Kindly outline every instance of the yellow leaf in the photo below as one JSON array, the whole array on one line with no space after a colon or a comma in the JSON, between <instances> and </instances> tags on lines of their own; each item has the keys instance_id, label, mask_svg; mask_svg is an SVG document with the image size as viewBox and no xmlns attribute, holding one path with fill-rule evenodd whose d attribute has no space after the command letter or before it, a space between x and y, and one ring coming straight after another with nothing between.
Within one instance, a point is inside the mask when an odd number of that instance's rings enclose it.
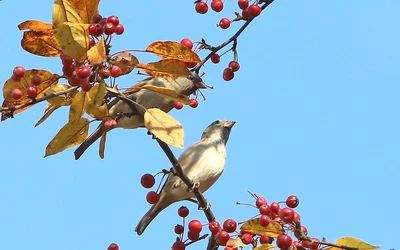
<instances>
[{"instance_id":1,"label":"yellow leaf","mask_svg":"<svg viewBox=\"0 0 400 250\"><path fill-rule=\"evenodd\" d=\"M184 140L184 131L181 124L177 120L161 110L157 108L146 109L148 110L144 114L144 123L145 127L161 140L166 143L172 146L176 147L183 148Z\"/></svg>"},{"instance_id":2,"label":"yellow leaf","mask_svg":"<svg viewBox=\"0 0 400 250\"><path fill-rule=\"evenodd\" d=\"M73 123L69 122L64 126L50 142L46 148L45 157L61 152L66 149L73 146L77 145L83 142L87 138L89 126L89 120L82 117Z\"/></svg>"},{"instance_id":3,"label":"yellow leaf","mask_svg":"<svg viewBox=\"0 0 400 250\"><path fill-rule=\"evenodd\" d=\"M61 107L59 106L55 106L51 104L49 105L52 105L48 108L46 108L45 113L42 118L41 117L37 123L36 123L34 127L37 127L38 126L46 120L53 112L59 108Z\"/></svg>"},{"instance_id":4,"label":"yellow leaf","mask_svg":"<svg viewBox=\"0 0 400 250\"><path fill-rule=\"evenodd\" d=\"M267 250L272 249L277 247L276 245L272 244L263 244L259 246L258 246L252 249L255 250Z\"/></svg>"},{"instance_id":5,"label":"yellow leaf","mask_svg":"<svg viewBox=\"0 0 400 250\"><path fill-rule=\"evenodd\" d=\"M30 70L26 70L24 75L22 79L17 82L10 78L5 83L3 87L3 93L4 101L2 105L2 108L13 107L31 102L32 99L27 97L26 84L30 84L32 76L39 76L43 82L37 87L37 94L36 98L40 98L43 97L46 90L57 84L59 76L50 72L45 70L32 69ZM23 95L20 99L16 100L12 97L12 91L17 88L21 90ZM7 120L10 116L9 112L3 111L2 114L1 121ZM14 115L19 113L27 109L33 105L29 105L22 108L18 109L13 112Z\"/></svg>"},{"instance_id":6,"label":"yellow leaf","mask_svg":"<svg viewBox=\"0 0 400 250\"><path fill-rule=\"evenodd\" d=\"M242 247L246 246L241 239L242 238L234 238L236 239L230 238L227 243L226 245L227 247L236 248Z\"/></svg>"},{"instance_id":7,"label":"yellow leaf","mask_svg":"<svg viewBox=\"0 0 400 250\"><path fill-rule=\"evenodd\" d=\"M99 155L101 159L104 159L104 155L105 149L106 138L107 132L105 131L102 135L99 146Z\"/></svg>"},{"instance_id":8,"label":"yellow leaf","mask_svg":"<svg viewBox=\"0 0 400 250\"><path fill-rule=\"evenodd\" d=\"M338 245L347 247L351 248L355 248L359 250L367 250L378 249L381 247L379 246L374 246L367 243L359 239L352 237L343 237L341 238L337 239L335 243ZM331 248L338 249L342 249L340 248L333 247Z\"/></svg>"},{"instance_id":9,"label":"yellow leaf","mask_svg":"<svg viewBox=\"0 0 400 250\"><path fill-rule=\"evenodd\" d=\"M90 112L86 110L86 113L92 117L98 120L102 120L104 118L108 116L108 108L106 103L104 103L104 104L98 107L91 109Z\"/></svg>"},{"instance_id":10,"label":"yellow leaf","mask_svg":"<svg viewBox=\"0 0 400 250\"><path fill-rule=\"evenodd\" d=\"M71 92L53 97L47 100L49 103L54 105L55 106L68 106L72 104L72 100L74 97L78 92L76 89L72 91ZM64 84L58 84L50 88L45 91L45 95L47 95L66 90L72 88L71 86Z\"/></svg>"},{"instance_id":11,"label":"yellow leaf","mask_svg":"<svg viewBox=\"0 0 400 250\"><path fill-rule=\"evenodd\" d=\"M187 68L184 63L178 60L174 59L166 59L157 62L149 63L139 63L136 67L141 70L142 70L148 74L153 76L156 77L162 77L162 78L178 76L185 76L190 75L190 72Z\"/></svg>"},{"instance_id":12,"label":"yellow leaf","mask_svg":"<svg viewBox=\"0 0 400 250\"><path fill-rule=\"evenodd\" d=\"M92 22L92 17L96 14L98 13L98 7L100 0L70 0L70 2L73 7L84 23L88 24Z\"/></svg>"},{"instance_id":13,"label":"yellow leaf","mask_svg":"<svg viewBox=\"0 0 400 250\"><path fill-rule=\"evenodd\" d=\"M75 121L79 121L80 119L83 115L85 111L84 107L85 107L86 93L82 91L79 91L75 96L72 101L69 112L69 123L74 123Z\"/></svg>"},{"instance_id":14,"label":"yellow leaf","mask_svg":"<svg viewBox=\"0 0 400 250\"><path fill-rule=\"evenodd\" d=\"M53 7L53 17L54 35L64 53L79 61L87 53L85 53L89 45L88 32L88 24L84 25L83 21L70 1L66 0L55 0Z\"/></svg>"},{"instance_id":15,"label":"yellow leaf","mask_svg":"<svg viewBox=\"0 0 400 250\"><path fill-rule=\"evenodd\" d=\"M85 109L88 114L94 112L92 111L96 109L99 107L104 103L104 99L106 92L106 87L104 82L100 82L100 83L95 85L91 88L89 92L86 93L86 97L87 101L86 102Z\"/></svg>"},{"instance_id":16,"label":"yellow leaf","mask_svg":"<svg viewBox=\"0 0 400 250\"><path fill-rule=\"evenodd\" d=\"M122 51L124 52L121 52L115 57L111 59L111 64L115 65L121 68L122 72L122 75L129 74L139 63L138 59L127 51Z\"/></svg>"},{"instance_id":17,"label":"yellow leaf","mask_svg":"<svg viewBox=\"0 0 400 250\"><path fill-rule=\"evenodd\" d=\"M104 61L106 57L106 52L105 48L104 37L101 37L101 38L97 43L96 45L89 49L89 50L87 53L87 58L91 65L102 64Z\"/></svg>"},{"instance_id":18,"label":"yellow leaf","mask_svg":"<svg viewBox=\"0 0 400 250\"><path fill-rule=\"evenodd\" d=\"M168 88L155 86L153 85L148 85L148 84L141 87L144 89L150 90L161 96L171 100L175 100L183 103L188 105L191 104L189 97L183 94L181 94L177 92L174 90Z\"/></svg>"},{"instance_id":19,"label":"yellow leaf","mask_svg":"<svg viewBox=\"0 0 400 250\"><path fill-rule=\"evenodd\" d=\"M119 94L119 91L117 86L111 87L113 88L106 86L106 90L112 93Z\"/></svg>"},{"instance_id":20,"label":"yellow leaf","mask_svg":"<svg viewBox=\"0 0 400 250\"><path fill-rule=\"evenodd\" d=\"M195 62L200 63L202 62L200 58L196 53L184 46L178 42L170 41L158 41L150 44L146 49L147 52L151 52L155 54L164 59L175 59L186 62Z\"/></svg>"},{"instance_id":21,"label":"yellow leaf","mask_svg":"<svg viewBox=\"0 0 400 250\"><path fill-rule=\"evenodd\" d=\"M275 238L284 233L284 231L282 227L279 223L274 221L270 221L269 225L265 227L260 225L259 221L259 217L248 221L241 226L241 230L243 231L262 236L267 236Z\"/></svg>"}]
</instances>

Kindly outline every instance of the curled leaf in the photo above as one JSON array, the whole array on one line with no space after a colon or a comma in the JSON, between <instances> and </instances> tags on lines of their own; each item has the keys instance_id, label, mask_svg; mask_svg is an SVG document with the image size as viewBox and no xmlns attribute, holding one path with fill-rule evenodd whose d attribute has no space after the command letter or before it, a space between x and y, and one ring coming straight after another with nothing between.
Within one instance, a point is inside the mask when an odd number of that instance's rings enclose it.
<instances>
[{"instance_id":1,"label":"curled leaf","mask_svg":"<svg viewBox=\"0 0 400 250\"><path fill-rule=\"evenodd\" d=\"M96 45L89 49L89 50L87 53L87 58L91 65L102 64L104 61L106 57L106 52L105 48L104 37L101 37L101 38L97 43Z\"/></svg>"},{"instance_id":2,"label":"curled leaf","mask_svg":"<svg viewBox=\"0 0 400 250\"><path fill-rule=\"evenodd\" d=\"M181 94L177 92L174 90L168 88L155 86L147 84L142 87L144 89L150 90L161 96L171 100L175 100L183 103L188 105L191 104L189 97L183 94Z\"/></svg>"},{"instance_id":3,"label":"curled leaf","mask_svg":"<svg viewBox=\"0 0 400 250\"><path fill-rule=\"evenodd\" d=\"M122 75L129 74L139 63L138 59L127 51L122 51L124 52L121 52L115 57L111 59L111 64L115 65L121 68L122 72Z\"/></svg>"},{"instance_id":4,"label":"curled leaf","mask_svg":"<svg viewBox=\"0 0 400 250\"><path fill-rule=\"evenodd\" d=\"M265 227L260 225L259 221L259 217L248 221L241 226L241 230L244 231L262 236L267 236L275 238L284 233L284 231L282 227L279 223L274 221L270 221L269 225Z\"/></svg>"},{"instance_id":5,"label":"curled leaf","mask_svg":"<svg viewBox=\"0 0 400 250\"><path fill-rule=\"evenodd\" d=\"M99 155L101 159L104 159L104 155L106 142L106 137L107 133L106 131L102 134L99 146Z\"/></svg>"},{"instance_id":6,"label":"curled leaf","mask_svg":"<svg viewBox=\"0 0 400 250\"><path fill-rule=\"evenodd\" d=\"M164 78L168 77L181 76L185 76L190 75L190 72L187 68L184 63L178 60L174 59L166 59L157 62L147 63L139 63L136 67L141 70L155 77L162 77Z\"/></svg>"},{"instance_id":7,"label":"curled leaf","mask_svg":"<svg viewBox=\"0 0 400 250\"><path fill-rule=\"evenodd\" d=\"M151 43L146 49L147 52L151 52L164 59L174 59L179 60L185 62L195 62L200 63L202 62L200 58L196 53L184 46L178 42L170 41L158 41Z\"/></svg>"}]
</instances>

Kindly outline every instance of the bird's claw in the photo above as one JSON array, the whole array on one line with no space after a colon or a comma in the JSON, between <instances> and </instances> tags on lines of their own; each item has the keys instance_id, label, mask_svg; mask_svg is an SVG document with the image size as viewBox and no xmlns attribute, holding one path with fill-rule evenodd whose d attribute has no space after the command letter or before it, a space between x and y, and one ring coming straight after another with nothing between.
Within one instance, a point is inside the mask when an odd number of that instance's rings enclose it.
<instances>
[{"instance_id":1,"label":"bird's claw","mask_svg":"<svg viewBox=\"0 0 400 250\"><path fill-rule=\"evenodd\" d=\"M208 202L208 200L206 200L206 205L207 206L203 207L199 204L198 206L198 210L209 210L207 209L211 208L211 203Z\"/></svg>"},{"instance_id":2,"label":"bird's claw","mask_svg":"<svg viewBox=\"0 0 400 250\"><path fill-rule=\"evenodd\" d=\"M188 188L188 192L192 192L194 189L199 187L200 185L200 183L198 182L194 182L192 186Z\"/></svg>"}]
</instances>

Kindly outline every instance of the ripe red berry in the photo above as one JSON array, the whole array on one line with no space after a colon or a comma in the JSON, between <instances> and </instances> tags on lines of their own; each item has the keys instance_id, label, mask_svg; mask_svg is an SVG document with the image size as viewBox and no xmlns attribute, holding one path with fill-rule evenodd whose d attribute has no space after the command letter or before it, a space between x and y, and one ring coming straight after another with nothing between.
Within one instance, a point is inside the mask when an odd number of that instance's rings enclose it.
<instances>
[{"instance_id":1,"label":"ripe red berry","mask_svg":"<svg viewBox=\"0 0 400 250\"><path fill-rule=\"evenodd\" d=\"M110 15L107 19L107 23L111 23L115 26L119 24L119 18L117 16L113 15L111 17Z\"/></svg>"},{"instance_id":2,"label":"ripe red berry","mask_svg":"<svg viewBox=\"0 0 400 250\"><path fill-rule=\"evenodd\" d=\"M308 234L308 231L306 227L305 226L301 226L300 229L305 236L309 235ZM296 238L300 238L301 236L301 234L296 230L295 229L294 234Z\"/></svg>"},{"instance_id":3,"label":"ripe red berry","mask_svg":"<svg viewBox=\"0 0 400 250\"><path fill-rule=\"evenodd\" d=\"M120 35L124 33L124 26L121 24L119 24L115 26L115 33L118 35Z\"/></svg>"},{"instance_id":4,"label":"ripe red berry","mask_svg":"<svg viewBox=\"0 0 400 250\"><path fill-rule=\"evenodd\" d=\"M179 110L183 108L183 103L182 103L178 101L173 101L173 105L175 109Z\"/></svg>"},{"instance_id":5,"label":"ripe red berry","mask_svg":"<svg viewBox=\"0 0 400 250\"><path fill-rule=\"evenodd\" d=\"M21 90L19 89L14 89L11 93L12 97L17 100L21 98L23 94Z\"/></svg>"},{"instance_id":6,"label":"ripe red berry","mask_svg":"<svg viewBox=\"0 0 400 250\"><path fill-rule=\"evenodd\" d=\"M110 74L111 76L116 78L120 76L122 73L122 72L121 68L115 65L113 66L112 67L110 71Z\"/></svg>"},{"instance_id":7,"label":"ripe red berry","mask_svg":"<svg viewBox=\"0 0 400 250\"><path fill-rule=\"evenodd\" d=\"M63 66L68 66L72 65L74 61L73 58L65 54L61 54L61 59Z\"/></svg>"},{"instance_id":8,"label":"ripe red berry","mask_svg":"<svg viewBox=\"0 0 400 250\"><path fill-rule=\"evenodd\" d=\"M178 225L175 226L174 231L176 234L182 234L184 231L184 227L183 226L178 224Z\"/></svg>"},{"instance_id":9,"label":"ripe red berry","mask_svg":"<svg viewBox=\"0 0 400 250\"><path fill-rule=\"evenodd\" d=\"M209 228L210 232L215 233L217 233L221 231L221 229L220 225L217 221L213 221L209 223Z\"/></svg>"},{"instance_id":10,"label":"ripe red berry","mask_svg":"<svg viewBox=\"0 0 400 250\"><path fill-rule=\"evenodd\" d=\"M252 234L248 233L244 233L243 235L242 233L241 239L244 244L246 244L246 245L251 243L253 239L252 236Z\"/></svg>"},{"instance_id":11,"label":"ripe red berry","mask_svg":"<svg viewBox=\"0 0 400 250\"><path fill-rule=\"evenodd\" d=\"M183 38L185 39L182 39L180 43L184 46L188 48L188 49L192 49L193 48L193 44L191 40L187 38Z\"/></svg>"},{"instance_id":12,"label":"ripe red berry","mask_svg":"<svg viewBox=\"0 0 400 250\"><path fill-rule=\"evenodd\" d=\"M257 197L256 202L256 207L259 208L263 205L266 205L267 203L267 201L265 197Z\"/></svg>"},{"instance_id":13,"label":"ripe red berry","mask_svg":"<svg viewBox=\"0 0 400 250\"><path fill-rule=\"evenodd\" d=\"M155 183L155 179L153 175L149 174L144 174L141 178L141 185L145 188L151 188L153 187Z\"/></svg>"},{"instance_id":14,"label":"ripe red berry","mask_svg":"<svg viewBox=\"0 0 400 250\"><path fill-rule=\"evenodd\" d=\"M231 68L233 72L235 72L239 70L240 68L240 66L238 62L236 61L231 61L228 66L230 67L228 68Z\"/></svg>"},{"instance_id":15,"label":"ripe red berry","mask_svg":"<svg viewBox=\"0 0 400 250\"><path fill-rule=\"evenodd\" d=\"M247 9L251 17L253 17L257 16L261 13L261 9L260 6L256 5L258 4L252 4L254 5L250 5Z\"/></svg>"},{"instance_id":16,"label":"ripe red berry","mask_svg":"<svg viewBox=\"0 0 400 250\"><path fill-rule=\"evenodd\" d=\"M107 249L108 250L119 250L119 246L115 243L111 243Z\"/></svg>"},{"instance_id":17,"label":"ripe red berry","mask_svg":"<svg viewBox=\"0 0 400 250\"><path fill-rule=\"evenodd\" d=\"M88 28L89 34L89 35L96 36L97 32L97 28L96 24L90 24Z\"/></svg>"},{"instance_id":18,"label":"ripe red berry","mask_svg":"<svg viewBox=\"0 0 400 250\"><path fill-rule=\"evenodd\" d=\"M76 69L76 76L77 76L82 79L86 78L90 76L91 72L90 68L87 66L82 66Z\"/></svg>"},{"instance_id":19,"label":"ripe red berry","mask_svg":"<svg viewBox=\"0 0 400 250\"><path fill-rule=\"evenodd\" d=\"M103 26L107 23L107 18L102 18L98 23Z\"/></svg>"},{"instance_id":20,"label":"ripe red berry","mask_svg":"<svg viewBox=\"0 0 400 250\"><path fill-rule=\"evenodd\" d=\"M188 234L187 232L188 239L189 239L193 241L198 239L200 235L199 233L191 232L193 231L188 231Z\"/></svg>"},{"instance_id":21,"label":"ripe red berry","mask_svg":"<svg viewBox=\"0 0 400 250\"><path fill-rule=\"evenodd\" d=\"M97 23L101 21L103 17L99 14L97 14L99 13L95 14L92 18L93 23Z\"/></svg>"},{"instance_id":22,"label":"ripe red berry","mask_svg":"<svg viewBox=\"0 0 400 250\"><path fill-rule=\"evenodd\" d=\"M92 84L90 82L88 77L83 79L82 79L80 84L82 89L82 91L86 92L90 91L91 87L92 89Z\"/></svg>"},{"instance_id":23,"label":"ripe red berry","mask_svg":"<svg viewBox=\"0 0 400 250\"><path fill-rule=\"evenodd\" d=\"M102 35L103 33L103 28L104 26L102 24L98 23L97 22L96 27L97 30L94 36L98 36L97 37Z\"/></svg>"},{"instance_id":24,"label":"ripe red berry","mask_svg":"<svg viewBox=\"0 0 400 250\"><path fill-rule=\"evenodd\" d=\"M90 38L89 39L89 48L93 47L95 44L95 43L94 39Z\"/></svg>"},{"instance_id":25,"label":"ripe red berry","mask_svg":"<svg viewBox=\"0 0 400 250\"><path fill-rule=\"evenodd\" d=\"M292 244L292 238L288 235L284 234L280 234L282 235L279 235L276 241L276 244L279 248L284 249L285 249L289 248Z\"/></svg>"},{"instance_id":26,"label":"ripe red berry","mask_svg":"<svg viewBox=\"0 0 400 250\"><path fill-rule=\"evenodd\" d=\"M198 220L193 220L191 221L190 221L188 226L189 230L190 231L194 233L200 233L202 229L202 225L200 221Z\"/></svg>"},{"instance_id":27,"label":"ripe red berry","mask_svg":"<svg viewBox=\"0 0 400 250\"><path fill-rule=\"evenodd\" d=\"M249 4L249 0L238 0L238 5L241 10L242 8L242 10L247 8Z\"/></svg>"},{"instance_id":28,"label":"ripe red berry","mask_svg":"<svg viewBox=\"0 0 400 250\"><path fill-rule=\"evenodd\" d=\"M259 240L261 244L266 244L270 243L270 238L267 236L260 236L260 239Z\"/></svg>"},{"instance_id":29,"label":"ripe red berry","mask_svg":"<svg viewBox=\"0 0 400 250\"><path fill-rule=\"evenodd\" d=\"M279 215L282 221L287 222L285 223L289 223L293 222L294 217L294 213L295 213L293 209L291 208L286 207L282 209L281 209L279 213Z\"/></svg>"},{"instance_id":30,"label":"ripe red berry","mask_svg":"<svg viewBox=\"0 0 400 250\"><path fill-rule=\"evenodd\" d=\"M211 57L211 61L215 64L219 63L220 61L220 56L217 54L213 54Z\"/></svg>"},{"instance_id":31,"label":"ripe red berry","mask_svg":"<svg viewBox=\"0 0 400 250\"><path fill-rule=\"evenodd\" d=\"M270 205L270 209L271 213L273 213L279 215L280 207L279 203L277 202L272 202Z\"/></svg>"},{"instance_id":32,"label":"ripe red berry","mask_svg":"<svg viewBox=\"0 0 400 250\"><path fill-rule=\"evenodd\" d=\"M270 209L268 205L264 204L265 205L261 205L259 208L259 210L260 214L265 215L269 215L270 213Z\"/></svg>"},{"instance_id":33,"label":"ripe red berry","mask_svg":"<svg viewBox=\"0 0 400 250\"><path fill-rule=\"evenodd\" d=\"M229 81L233 79L234 78L234 74L231 69L227 68L225 68L223 72L223 78L225 81Z\"/></svg>"},{"instance_id":34,"label":"ripe red berry","mask_svg":"<svg viewBox=\"0 0 400 250\"><path fill-rule=\"evenodd\" d=\"M222 29L226 29L230 27L231 21L227 18L222 18L219 23L219 25Z\"/></svg>"},{"instance_id":35,"label":"ripe red berry","mask_svg":"<svg viewBox=\"0 0 400 250\"><path fill-rule=\"evenodd\" d=\"M203 2L198 2L197 4L196 2L195 8L196 12L201 13L199 14L203 14L207 13L208 9L208 7L207 3Z\"/></svg>"},{"instance_id":36,"label":"ripe red berry","mask_svg":"<svg viewBox=\"0 0 400 250\"><path fill-rule=\"evenodd\" d=\"M237 227L237 224L235 220L231 219L227 219L223 224L223 230L229 233L231 233L235 231Z\"/></svg>"},{"instance_id":37,"label":"ripe red berry","mask_svg":"<svg viewBox=\"0 0 400 250\"><path fill-rule=\"evenodd\" d=\"M74 75L73 75L69 77L68 80L69 84L72 86L80 86L81 82L81 79Z\"/></svg>"},{"instance_id":38,"label":"ripe red berry","mask_svg":"<svg viewBox=\"0 0 400 250\"><path fill-rule=\"evenodd\" d=\"M298 250L305 250L305 249L301 244L301 242L297 241L293 241L293 246Z\"/></svg>"},{"instance_id":39,"label":"ripe red berry","mask_svg":"<svg viewBox=\"0 0 400 250\"><path fill-rule=\"evenodd\" d=\"M216 243L221 246L225 246L229 239L230 239L230 234L229 236L228 232L224 231L221 231L216 234Z\"/></svg>"},{"instance_id":40,"label":"ripe red berry","mask_svg":"<svg viewBox=\"0 0 400 250\"><path fill-rule=\"evenodd\" d=\"M185 250L186 246L183 242L179 241L176 241L172 246L172 250Z\"/></svg>"},{"instance_id":41,"label":"ripe red berry","mask_svg":"<svg viewBox=\"0 0 400 250\"><path fill-rule=\"evenodd\" d=\"M310 249L314 250L319 248L319 243L315 243L319 241L319 239L317 238L312 238L312 242L313 241L315 242L311 243Z\"/></svg>"},{"instance_id":42,"label":"ripe red berry","mask_svg":"<svg viewBox=\"0 0 400 250\"><path fill-rule=\"evenodd\" d=\"M113 129L113 128L117 127L117 121L113 119L110 119L106 121L104 125L104 126L106 129L107 130Z\"/></svg>"},{"instance_id":43,"label":"ripe red berry","mask_svg":"<svg viewBox=\"0 0 400 250\"><path fill-rule=\"evenodd\" d=\"M243 19L247 20L247 19L251 18L250 12L249 14L247 7L246 9L243 9L242 11L242 15Z\"/></svg>"},{"instance_id":44,"label":"ripe red berry","mask_svg":"<svg viewBox=\"0 0 400 250\"><path fill-rule=\"evenodd\" d=\"M180 217L184 217L183 218L188 216L189 214L189 209L187 207L183 206L181 206L178 210L178 214Z\"/></svg>"},{"instance_id":45,"label":"ripe red berry","mask_svg":"<svg viewBox=\"0 0 400 250\"><path fill-rule=\"evenodd\" d=\"M154 191L149 191L146 196L146 199L149 204L155 204L159 201L160 197L161 196Z\"/></svg>"},{"instance_id":46,"label":"ripe red berry","mask_svg":"<svg viewBox=\"0 0 400 250\"><path fill-rule=\"evenodd\" d=\"M22 66L19 66L15 67L13 71L13 75L18 76L16 77L22 78L24 76L25 70Z\"/></svg>"},{"instance_id":47,"label":"ripe red berry","mask_svg":"<svg viewBox=\"0 0 400 250\"><path fill-rule=\"evenodd\" d=\"M294 195L290 195L286 200L286 205L291 208L295 208L299 205L299 201L298 197Z\"/></svg>"},{"instance_id":48,"label":"ripe red berry","mask_svg":"<svg viewBox=\"0 0 400 250\"><path fill-rule=\"evenodd\" d=\"M211 8L216 12L218 12L222 11L223 7L223 2L220 0L213 0L211 4Z\"/></svg>"},{"instance_id":49,"label":"ripe red berry","mask_svg":"<svg viewBox=\"0 0 400 250\"><path fill-rule=\"evenodd\" d=\"M270 223L270 219L268 215L261 215L259 220L259 224L264 227L268 226Z\"/></svg>"},{"instance_id":50,"label":"ripe red berry","mask_svg":"<svg viewBox=\"0 0 400 250\"><path fill-rule=\"evenodd\" d=\"M199 107L198 106L198 101L197 100L192 98L191 100L190 98L190 102L191 102L189 106L193 108Z\"/></svg>"},{"instance_id":51,"label":"ripe red berry","mask_svg":"<svg viewBox=\"0 0 400 250\"><path fill-rule=\"evenodd\" d=\"M100 76L105 79L109 78L110 74L110 70L107 68L101 68L99 71Z\"/></svg>"},{"instance_id":52,"label":"ripe red berry","mask_svg":"<svg viewBox=\"0 0 400 250\"><path fill-rule=\"evenodd\" d=\"M302 220L301 219L300 215L296 212L294 212L294 216L293 221L294 223L298 223Z\"/></svg>"},{"instance_id":53,"label":"ripe red berry","mask_svg":"<svg viewBox=\"0 0 400 250\"><path fill-rule=\"evenodd\" d=\"M185 62L185 66L188 68L192 68L196 66L198 64L195 62Z\"/></svg>"},{"instance_id":54,"label":"ripe red berry","mask_svg":"<svg viewBox=\"0 0 400 250\"><path fill-rule=\"evenodd\" d=\"M17 82L21 81L22 77L19 77L13 74L12 73L11 79L16 82Z\"/></svg>"},{"instance_id":55,"label":"ripe red berry","mask_svg":"<svg viewBox=\"0 0 400 250\"><path fill-rule=\"evenodd\" d=\"M111 23L106 23L103 27L103 32L104 34L109 35L113 34L115 31L115 25Z\"/></svg>"},{"instance_id":56,"label":"ripe red berry","mask_svg":"<svg viewBox=\"0 0 400 250\"><path fill-rule=\"evenodd\" d=\"M33 98L37 96L37 88L34 86L29 86L27 89L27 96Z\"/></svg>"}]
</instances>

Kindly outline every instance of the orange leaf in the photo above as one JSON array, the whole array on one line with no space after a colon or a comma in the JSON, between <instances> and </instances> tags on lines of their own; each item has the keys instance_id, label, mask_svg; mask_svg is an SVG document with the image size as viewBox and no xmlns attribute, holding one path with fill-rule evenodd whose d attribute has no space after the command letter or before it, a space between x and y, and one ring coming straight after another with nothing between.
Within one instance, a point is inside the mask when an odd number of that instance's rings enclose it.
<instances>
[{"instance_id":1,"label":"orange leaf","mask_svg":"<svg viewBox=\"0 0 400 250\"><path fill-rule=\"evenodd\" d=\"M129 74L139 63L138 59L127 51L124 51L120 53L115 57L111 60L111 62L112 64L117 66L120 67L122 71L122 75Z\"/></svg>"},{"instance_id":2,"label":"orange leaf","mask_svg":"<svg viewBox=\"0 0 400 250\"><path fill-rule=\"evenodd\" d=\"M92 19L93 15L98 13L98 7L100 0L70 0L71 5L75 7L74 8L84 23L88 24L92 22Z\"/></svg>"},{"instance_id":3,"label":"orange leaf","mask_svg":"<svg viewBox=\"0 0 400 250\"><path fill-rule=\"evenodd\" d=\"M28 20L18 25L19 30L29 30L24 32L23 37L21 41L21 45L23 49L30 53L41 56L51 57L55 57L60 55L61 48L53 34L53 28L52 24L45 23L40 21L32 20Z\"/></svg>"},{"instance_id":4,"label":"orange leaf","mask_svg":"<svg viewBox=\"0 0 400 250\"><path fill-rule=\"evenodd\" d=\"M248 221L241 226L241 230L247 232L263 236L267 236L275 238L284 233L284 231L282 227L279 223L271 220L269 225L265 227L260 225L259 221L259 217Z\"/></svg>"},{"instance_id":5,"label":"orange leaf","mask_svg":"<svg viewBox=\"0 0 400 250\"><path fill-rule=\"evenodd\" d=\"M10 79L6 81L3 87L3 93L4 101L2 105L3 108L14 107L20 105L25 104L32 101L32 99L27 97L26 87L30 84L32 76L39 76L43 82L37 87L37 93L38 93L36 98L40 98L44 96L46 90L57 84L59 76L50 72L45 70L32 69L30 70L26 70L23 78L18 82L16 82L10 78ZM20 89L23 94L22 98L16 100L12 98L11 92L16 88ZM1 122L7 119L11 116L7 111L3 111L2 113ZM14 115L28 109L31 105L18 109L13 112Z\"/></svg>"},{"instance_id":6,"label":"orange leaf","mask_svg":"<svg viewBox=\"0 0 400 250\"><path fill-rule=\"evenodd\" d=\"M185 64L178 60L172 59L167 59L156 62L150 63L139 63L136 67L141 70L155 77L160 77L167 78L165 77L185 76L190 75L190 72L185 65Z\"/></svg>"},{"instance_id":7,"label":"orange leaf","mask_svg":"<svg viewBox=\"0 0 400 250\"><path fill-rule=\"evenodd\" d=\"M261 245L256 247L251 250L267 250L272 249L277 247L276 245L272 244L263 244Z\"/></svg>"},{"instance_id":8,"label":"orange leaf","mask_svg":"<svg viewBox=\"0 0 400 250\"><path fill-rule=\"evenodd\" d=\"M98 41L96 45L89 49L88 53L87 51L87 56L89 61L91 65L102 64L104 61L106 57L106 52L105 48L104 37L101 37L100 41Z\"/></svg>"},{"instance_id":9,"label":"orange leaf","mask_svg":"<svg viewBox=\"0 0 400 250\"><path fill-rule=\"evenodd\" d=\"M164 59L175 59L186 62L195 62L200 63L202 62L200 58L196 53L184 46L178 42L170 41L158 41L150 44L146 49L147 52L150 52L155 54Z\"/></svg>"}]
</instances>

